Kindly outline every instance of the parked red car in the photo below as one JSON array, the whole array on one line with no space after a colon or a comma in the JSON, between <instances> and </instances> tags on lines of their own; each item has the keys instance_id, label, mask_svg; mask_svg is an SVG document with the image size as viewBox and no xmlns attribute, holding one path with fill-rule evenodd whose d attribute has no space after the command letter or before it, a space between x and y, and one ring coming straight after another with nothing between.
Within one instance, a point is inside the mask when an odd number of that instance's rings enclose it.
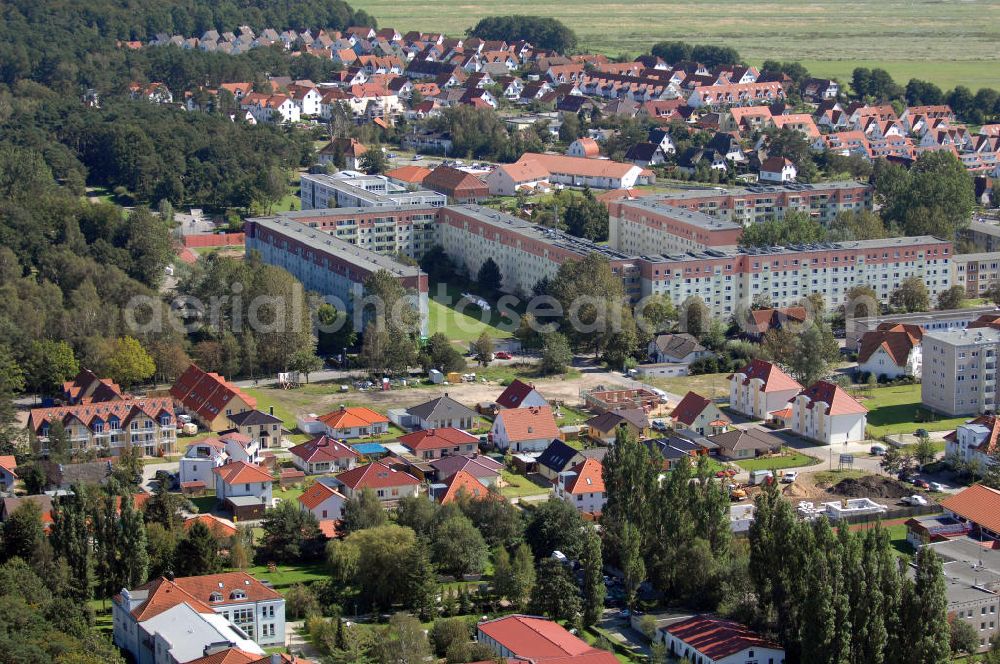
<instances>
[{"instance_id":1,"label":"parked red car","mask_svg":"<svg viewBox=\"0 0 1000 664\"><path fill-rule=\"evenodd\" d=\"M507 360L512 359L511 353L504 351L500 351L495 354L495 358L498 359Z\"/></svg>"}]
</instances>

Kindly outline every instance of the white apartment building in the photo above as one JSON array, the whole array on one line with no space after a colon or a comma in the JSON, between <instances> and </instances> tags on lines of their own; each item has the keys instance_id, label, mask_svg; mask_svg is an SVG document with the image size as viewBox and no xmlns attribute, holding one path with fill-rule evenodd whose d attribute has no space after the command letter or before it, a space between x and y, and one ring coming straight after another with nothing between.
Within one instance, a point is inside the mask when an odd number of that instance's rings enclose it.
<instances>
[{"instance_id":1,"label":"white apartment building","mask_svg":"<svg viewBox=\"0 0 1000 664\"><path fill-rule=\"evenodd\" d=\"M790 400L794 398L803 388L800 384L774 364L761 360L752 360L748 365L730 376L730 409L755 419L764 420L770 419L771 413L786 409Z\"/></svg>"},{"instance_id":2,"label":"white apartment building","mask_svg":"<svg viewBox=\"0 0 1000 664\"><path fill-rule=\"evenodd\" d=\"M931 332L925 335L922 342L923 352L921 398L922 404L935 412L951 416L975 415L988 411L995 411L997 407L997 357L1000 352L1000 331L992 328L973 328L948 332Z\"/></svg>"},{"instance_id":3,"label":"white apartment building","mask_svg":"<svg viewBox=\"0 0 1000 664\"><path fill-rule=\"evenodd\" d=\"M355 171L341 171L335 174L302 174L300 181L300 193L303 210L335 208L366 208L370 207L391 208L412 206L437 208L447 204L447 195L425 189L411 190L394 182L382 175L368 175Z\"/></svg>"},{"instance_id":4,"label":"white apartment building","mask_svg":"<svg viewBox=\"0 0 1000 664\"><path fill-rule=\"evenodd\" d=\"M867 409L836 384L826 381L818 381L798 394L792 401L792 415L789 421L790 427L795 433L818 442L827 444L857 442L865 440L865 432Z\"/></svg>"},{"instance_id":5,"label":"white apartment building","mask_svg":"<svg viewBox=\"0 0 1000 664\"><path fill-rule=\"evenodd\" d=\"M176 446L176 421L172 398L138 398L54 407L32 409L28 419L29 435L35 439L43 451L47 449L49 435L53 422L60 421L68 435L72 449L77 453L92 450L115 456L119 455L124 447L138 447L148 456L171 453Z\"/></svg>"},{"instance_id":6,"label":"white apartment building","mask_svg":"<svg viewBox=\"0 0 1000 664\"><path fill-rule=\"evenodd\" d=\"M214 486L214 469L232 461L240 461L251 464L258 464L261 460L259 442L239 433L229 432L215 438L206 439L190 445L179 463L179 478L182 485L200 482L207 488Z\"/></svg>"}]
</instances>

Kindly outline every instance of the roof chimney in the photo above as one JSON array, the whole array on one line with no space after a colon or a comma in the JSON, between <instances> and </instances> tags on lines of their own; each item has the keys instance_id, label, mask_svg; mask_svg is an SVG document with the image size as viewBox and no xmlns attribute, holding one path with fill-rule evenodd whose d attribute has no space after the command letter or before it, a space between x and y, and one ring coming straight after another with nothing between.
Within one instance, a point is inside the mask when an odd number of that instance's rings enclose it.
<instances>
[{"instance_id":1,"label":"roof chimney","mask_svg":"<svg viewBox=\"0 0 1000 664\"><path fill-rule=\"evenodd\" d=\"M274 409L273 405L269 407L269 414L273 416L274 414Z\"/></svg>"},{"instance_id":2,"label":"roof chimney","mask_svg":"<svg viewBox=\"0 0 1000 664\"><path fill-rule=\"evenodd\" d=\"M339 410L342 412L346 410L346 408L344 404L342 404L339 406Z\"/></svg>"}]
</instances>

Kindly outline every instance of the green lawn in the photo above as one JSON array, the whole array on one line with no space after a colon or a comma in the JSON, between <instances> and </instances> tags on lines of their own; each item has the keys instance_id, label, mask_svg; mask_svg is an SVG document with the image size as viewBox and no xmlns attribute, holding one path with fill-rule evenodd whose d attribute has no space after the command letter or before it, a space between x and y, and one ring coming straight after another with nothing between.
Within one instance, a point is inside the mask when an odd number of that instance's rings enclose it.
<instances>
[{"instance_id":1,"label":"green lawn","mask_svg":"<svg viewBox=\"0 0 1000 664\"><path fill-rule=\"evenodd\" d=\"M947 89L957 84L1000 87L1000 60L996 46L1000 41L1000 4L995 0L972 2L914 2L910 0L887 0L883 2L836 2L832 0L775 0L753 4L730 0L691 2L687 0L644 0L609 4L592 0L510 0L501 6L481 0L462 3L460 12L450 0L427 0L418 4L393 0L357 0L351 5L369 12L383 25L393 26L402 31L419 30L461 35L481 17L496 14L521 14L556 17L575 31L579 38L579 50L595 50L612 55L626 53L632 56L646 51L657 41L670 40L731 46L737 49L743 58L758 66L766 59L802 61L815 75L848 78L854 66L884 66L903 86L911 75L932 81Z\"/></svg>"},{"instance_id":2,"label":"green lawn","mask_svg":"<svg viewBox=\"0 0 1000 664\"><path fill-rule=\"evenodd\" d=\"M274 573L269 572L266 564L249 568L245 571L259 580L269 582L280 592L296 584L312 582L328 578L329 574L323 561L314 563L279 564Z\"/></svg>"},{"instance_id":3,"label":"green lawn","mask_svg":"<svg viewBox=\"0 0 1000 664\"><path fill-rule=\"evenodd\" d=\"M550 492L550 487L546 487L536 484L526 477L521 475L515 474L505 469L501 473L501 477L506 485L502 489L502 495L509 498L529 496L546 494Z\"/></svg>"},{"instance_id":4,"label":"green lawn","mask_svg":"<svg viewBox=\"0 0 1000 664\"><path fill-rule=\"evenodd\" d=\"M728 373L717 373L667 378L657 378L645 379L644 381L656 387L681 396L685 395L689 391L693 391L707 398L713 399L729 397L729 388Z\"/></svg>"},{"instance_id":5,"label":"green lawn","mask_svg":"<svg viewBox=\"0 0 1000 664\"><path fill-rule=\"evenodd\" d=\"M486 330L494 339L505 338L511 336L509 332L505 332L480 319L478 306L470 305L464 308L461 312L431 298L428 302L428 336L440 332L446 335L452 342L460 342L463 350L468 349L468 342L475 340Z\"/></svg>"},{"instance_id":6,"label":"green lawn","mask_svg":"<svg viewBox=\"0 0 1000 664\"><path fill-rule=\"evenodd\" d=\"M298 497L304 492L304 488L301 484L290 486L284 489L278 488L276 484L272 492L274 498L279 498L284 502L292 502L297 501Z\"/></svg>"},{"instance_id":7,"label":"green lawn","mask_svg":"<svg viewBox=\"0 0 1000 664\"><path fill-rule=\"evenodd\" d=\"M208 495L192 498L190 500L198 509L199 513L202 514L211 513L213 509L215 509L217 503L215 493L216 492L212 491Z\"/></svg>"},{"instance_id":8,"label":"green lawn","mask_svg":"<svg viewBox=\"0 0 1000 664\"><path fill-rule=\"evenodd\" d=\"M784 447L781 454L767 457L761 457L746 460L736 461L736 464L745 470L749 471L758 470L776 470L817 464L821 461L815 457L797 452L790 448Z\"/></svg>"},{"instance_id":9,"label":"green lawn","mask_svg":"<svg viewBox=\"0 0 1000 664\"><path fill-rule=\"evenodd\" d=\"M951 418L940 418L920 406L921 396L921 385L915 384L878 388L872 391L870 396L861 393L860 398L862 404L869 409L868 418L868 426L873 436L879 437L889 434L912 433L920 427L930 431L944 431L953 429L966 421L967 417Z\"/></svg>"}]
</instances>

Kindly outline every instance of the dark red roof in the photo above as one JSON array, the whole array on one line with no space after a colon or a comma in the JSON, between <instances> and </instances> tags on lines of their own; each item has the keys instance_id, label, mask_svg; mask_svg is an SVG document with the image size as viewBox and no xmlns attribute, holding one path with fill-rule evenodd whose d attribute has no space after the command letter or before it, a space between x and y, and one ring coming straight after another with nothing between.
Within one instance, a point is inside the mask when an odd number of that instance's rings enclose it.
<instances>
[{"instance_id":1,"label":"dark red roof","mask_svg":"<svg viewBox=\"0 0 1000 664\"><path fill-rule=\"evenodd\" d=\"M806 396L810 402L806 407L811 408L817 403L827 403L827 414L833 416L847 414L865 413L869 412L865 407L847 393L837 384L826 381L818 381L801 392L798 396Z\"/></svg>"},{"instance_id":2,"label":"dark red roof","mask_svg":"<svg viewBox=\"0 0 1000 664\"><path fill-rule=\"evenodd\" d=\"M452 447L463 444L478 443L478 439L474 436L456 428L447 427L443 428L420 430L400 437L399 442L414 452Z\"/></svg>"},{"instance_id":3,"label":"dark red roof","mask_svg":"<svg viewBox=\"0 0 1000 664\"><path fill-rule=\"evenodd\" d=\"M690 426L694 423L698 416L712 403L711 400L692 391L688 391L672 412L671 417L676 420Z\"/></svg>"},{"instance_id":4,"label":"dark red roof","mask_svg":"<svg viewBox=\"0 0 1000 664\"><path fill-rule=\"evenodd\" d=\"M496 400L496 404L504 408L520 408L525 398L535 389L533 385L524 382L516 378L514 381L510 383Z\"/></svg>"},{"instance_id":5,"label":"dark red roof","mask_svg":"<svg viewBox=\"0 0 1000 664\"><path fill-rule=\"evenodd\" d=\"M238 388L225 381L224 377L214 373L206 372L196 365L192 363L171 387L170 394L187 409L195 412L204 420L214 420L234 398L240 398L251 408L256 408L256 400L245 394Z\"/></svg>"},{"instance_id":6,"label":"dark red roof","mask_svg":"<svg viewBox=\"0 0 1000 664\"><path fill-rule=\"evenodd\" d=\"M765 639L739 623L711 616L697 616L666 627L666 631L711 660L719 660L749 648L765 648L782 650L781 646Z\"/></svg>"},{"instance_id":7,"label":"dark red roof","mask_svg":"<svg viewBox=\"0 0 1000 664\"><path fill-rule=\"evenodd\" d=\"M333 438L323 434L309 441L290 448L289 452L309 463L328 461L335 461L347 458L360 458L360 454L351 447Z\"/></svg>"},{"instance_id":8,"label":"dark red roof","mask_svg":"<svg viewBox=\"0 0 1000 664\"><path fill-rule=\"evenodd\" d=\"M355 467L336 476L337 481L354 490L360 490L366 488L374 489L418 484L421 482L417 478L405 472L393 469L378 462Z\"/></svg>"}]
</instances>

